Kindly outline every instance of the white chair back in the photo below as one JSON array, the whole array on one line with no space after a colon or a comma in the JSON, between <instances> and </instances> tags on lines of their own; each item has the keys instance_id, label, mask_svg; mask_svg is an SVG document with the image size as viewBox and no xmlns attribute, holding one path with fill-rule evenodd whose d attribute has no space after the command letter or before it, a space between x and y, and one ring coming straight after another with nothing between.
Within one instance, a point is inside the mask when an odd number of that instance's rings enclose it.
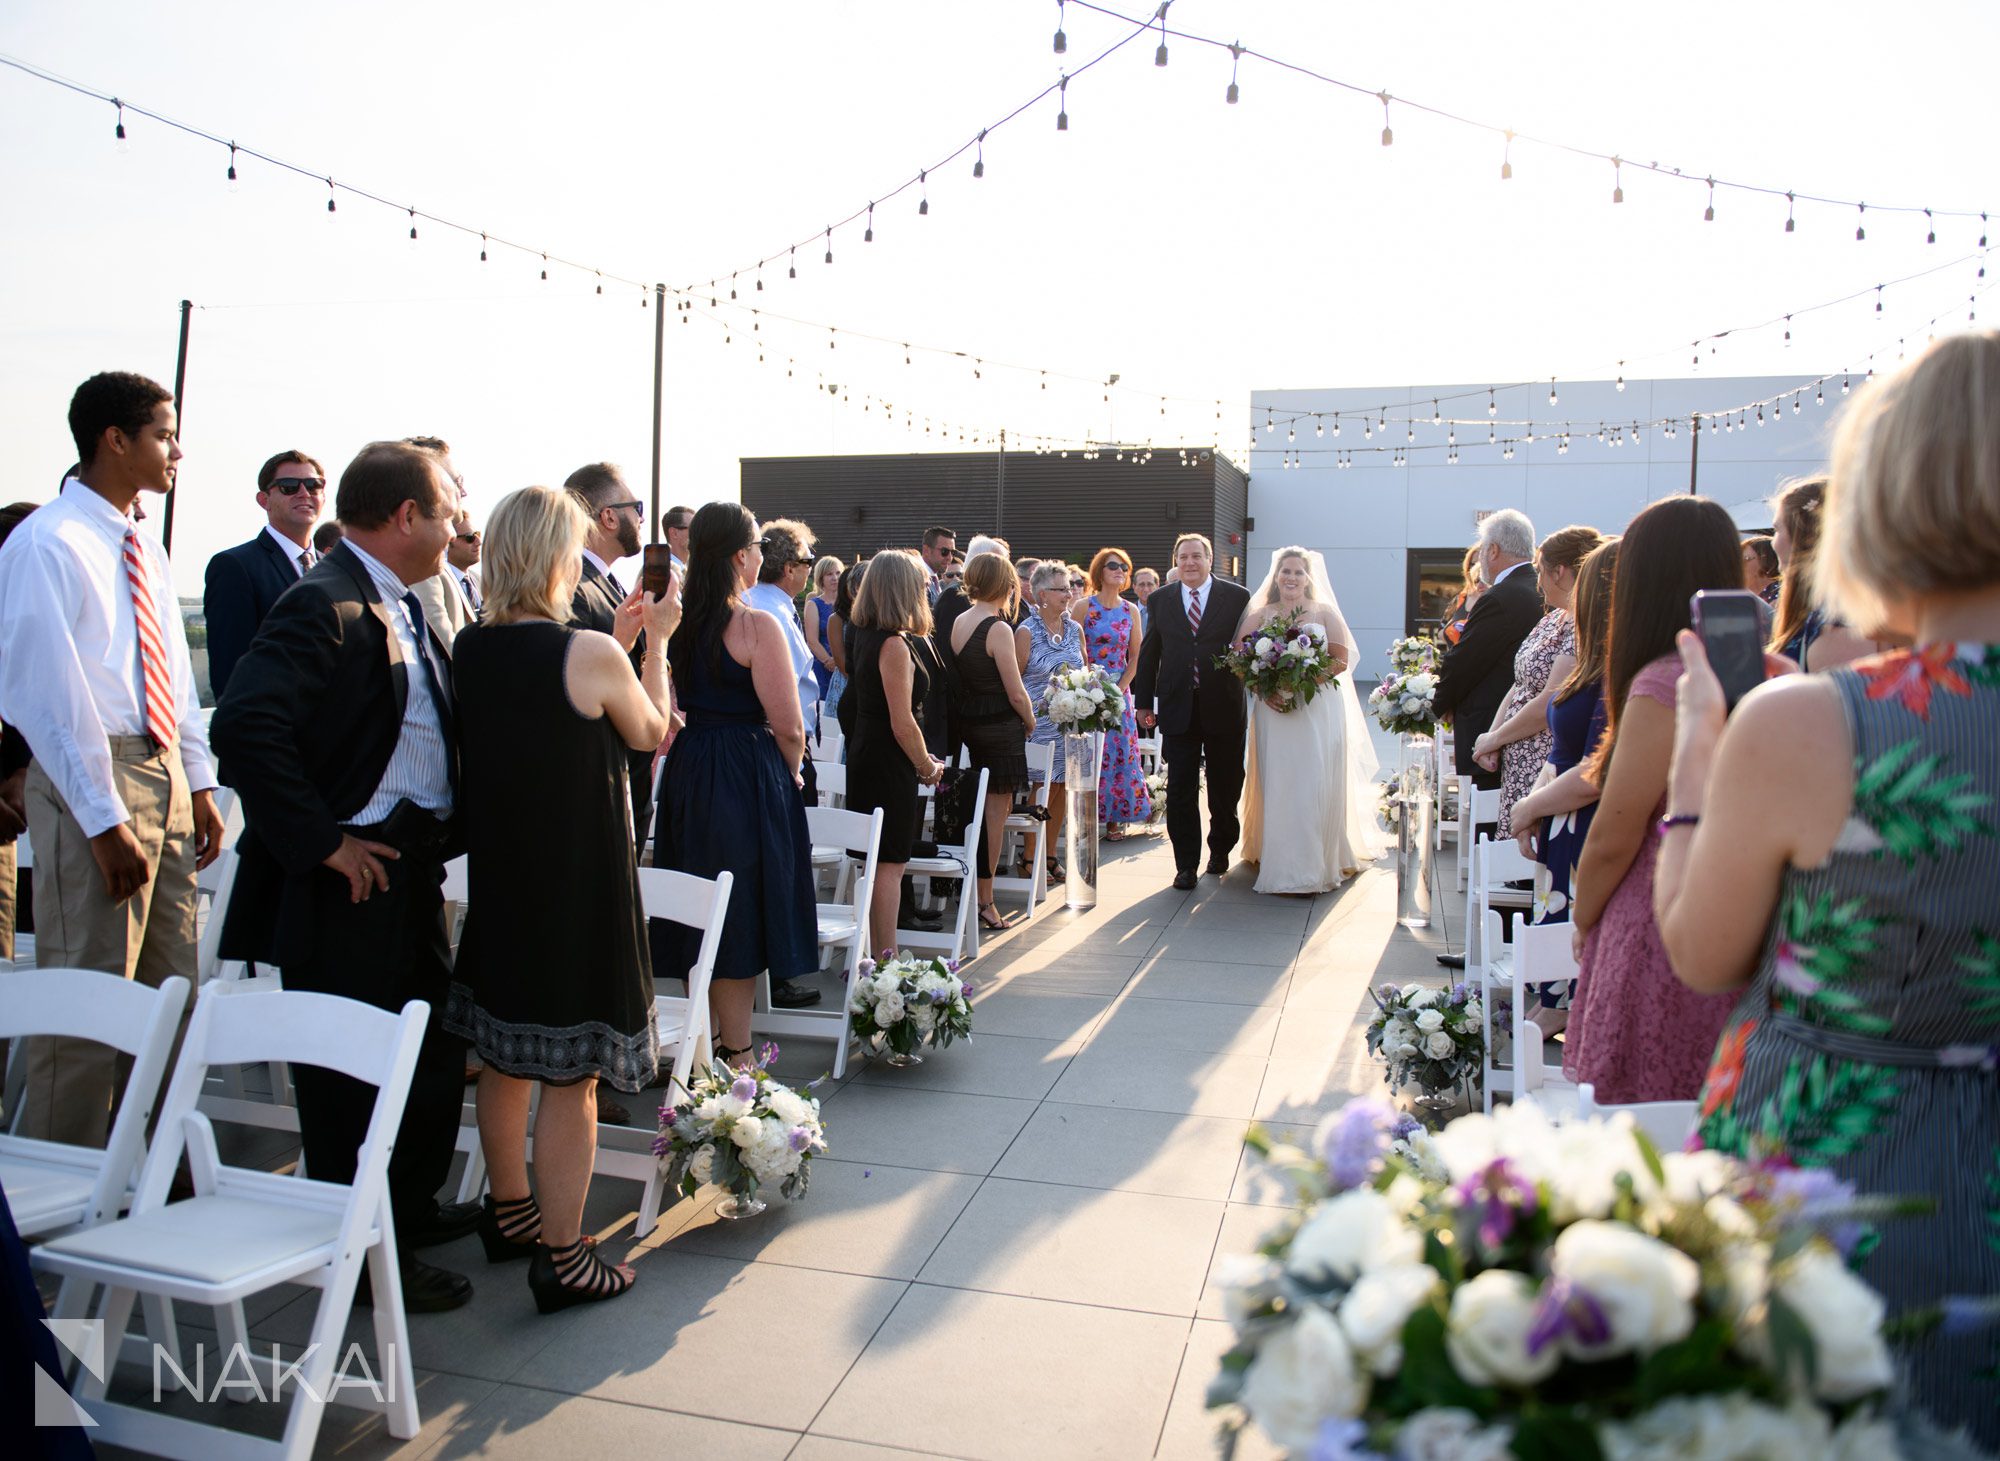
<instances>
[{"instance_id":1,"label":"white chair back","mask_svg":"<svg viewBox=\"0 0 2000 1461\"><path fill-rule=\"evenodd\" d=\"M835 1043L833 1074L836 1080L844 1076L849 1046L849 1006L861 959L868 954L869 911L873 888L876 882L883 814L879 808L866 813L823 807L806 809L809 832L814 846L843 849L849 860L860 860L846 901L816 905L818 946L842 954L840 1002L837 1010L780 1011L760 1009L753 1014L753 1028L771 1033L833 1039Z\"/></svg>"},{"instance_id":2,"label":"white chair back","mask_svg":"<svg viewBox=\"0 0 2000 1461\"><path fill-rule=\"evenodd\" d=\"M847 789L847 768L842 762L813 758L813 771L821 806L839 808L844 806Z\"/></svg>"},{"instance_id":3,"label":"white chair back","mask_svg":"<svg viewBox=\"0 0 2000 1461\"><path fill-rule=\"evenodd\" d=\"M71 967L0 973L0 1040L28 1036L52 1036L97 1041L132 1056L133 1064L103 1150L0 1134L0 1180L23 1236L36 1237L93 1225L117 1216L129 1201L143 1153L146 1129L159 1098L171 1047L190 993L188 980L172 976L155 989L107 973Z\"/></svg>"},{"instance_id":4,"label":"white chair back","mask_svg":"<svg viewBox=\"0 0 2000 1461\"><path fill-rule=\"evenodd\" d=\"M1594 1116L1611 1117L1621 1113L1629 1114L1637 1126L1662 1153L1679 1151L1683 1148L1697 1121L1698 1103L1692 1100L1639 1103L1623 1105L1601 1105L1596 1101L1593 1083L1584 1082L1577 1087L1577 1107L1579 1115L1586 1119Z\"/></svg>"},{"instance_id":5,"label":"white chair back","mask_svg":"<svg viewBox=\"0 0 2000 1461\"><path fill-rule=\"evenodd\" d=\"M1032 916L1047 896L1047 863L1054 834L1045 817L1038 818L1019 811L1007 817L1001 849L1001 864L1007 863L1010 847L1018 839L1023 858L1027 860L1027 877L993 876L994 894L1019 893L1025 895L1028 913ZM1029 782L1030 805L1046 813L1050 798L1053 769L1058 747L1055 743L1027 743L1024 748Z\"/></svg>"},{"instance_id":6,"label":"white chair back","mask_svg":"<svg viewBox=\"0 0 2000 1461\"><path fill-rule=\"evenodd\" d=\"M942 877L960 879L958 910L951 926L939 933L899 927L896 937L897 948L940 951L948 958L967 959L978 952L977 920L971 915L978 901L973 887L976 868L975 852L983 829L989 772L982 767L978 775L963 843L940 844L937 857L913 858L905 867L910 874L931 878Z\"/></svg>"}]
</instances>

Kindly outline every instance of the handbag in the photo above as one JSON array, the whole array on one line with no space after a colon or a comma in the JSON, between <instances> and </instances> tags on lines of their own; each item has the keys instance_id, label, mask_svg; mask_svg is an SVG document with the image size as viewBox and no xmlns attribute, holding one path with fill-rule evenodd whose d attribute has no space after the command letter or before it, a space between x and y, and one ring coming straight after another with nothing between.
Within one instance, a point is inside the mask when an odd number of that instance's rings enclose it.
<instances>
[{"instance_id":1,"label":"handbag","mask_svg":"<svg viewBox=\"0 0 2000 1461\"><path fill-rule=\"evenodd\" d=\"M936 843L959 845L964 843L973 814L973 801L977 791L977 775L955 767L949 767L943 772L934 795L933 816L933 832Z\"/></svg>"}]
</instances>

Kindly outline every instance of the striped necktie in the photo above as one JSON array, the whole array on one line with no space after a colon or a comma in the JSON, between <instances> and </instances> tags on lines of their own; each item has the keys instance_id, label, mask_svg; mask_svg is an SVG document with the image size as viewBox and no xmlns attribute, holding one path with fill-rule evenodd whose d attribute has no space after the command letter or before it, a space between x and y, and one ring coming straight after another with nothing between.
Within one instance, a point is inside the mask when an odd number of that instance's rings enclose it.
<instances>
[{"instance_id":1,"label":"striped necktie","mask_svg":"<svg viewBox=\"0 0 2000 1461\"><path fill-rule=\"evenodd\" d=\"M1188 619L1190 627L1191 639L1198 638L1202 617L1201 596L1198 590L1190 590L1188 597ZM1200 680L1200 662L1198 654L1194 659L1193 674L1194 681L1197 686Z\"/></svg>"},{"instance_id":2,"label":"striped necktie","mask_svg":"<svg viewBox=\"0 0 2000 1461\"><path fill-rule=\"evenodd\" d=\"M147 733L162 749L173 744L176 720L171 676L145 555L135 531L128 526L124 539L123 557L134 609L143 675L144 720Z\"/></svg>"}]
</instances>

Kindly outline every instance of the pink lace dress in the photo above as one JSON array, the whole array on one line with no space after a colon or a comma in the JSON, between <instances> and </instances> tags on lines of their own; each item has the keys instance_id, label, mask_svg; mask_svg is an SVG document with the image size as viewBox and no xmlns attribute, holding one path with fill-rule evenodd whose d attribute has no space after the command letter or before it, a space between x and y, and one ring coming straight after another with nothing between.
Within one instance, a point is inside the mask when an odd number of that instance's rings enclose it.
<instances>
[{"instance_id":1,"label":"pink lace dress","mask_svg":"<svg viewBox=\"0 0 2000 1461\"><path fill-rule=\"evenodd\" d=\"M1564 1041L1563 1071L1572 1081L1593 1083L1597 1101L1610 1104L1693 1099L1699 1095L1719 1036L1737 1003L1738 992L1698 996L1673 974L1653 913L1653 882L1661 845L1657 825L1649 825L1635 859L1586 939ZM1644 696L1672 708L1680 669L1678 657L1669 655L1649 663L1633 680L1628 698Z\"/></svg>"}]
</instances>

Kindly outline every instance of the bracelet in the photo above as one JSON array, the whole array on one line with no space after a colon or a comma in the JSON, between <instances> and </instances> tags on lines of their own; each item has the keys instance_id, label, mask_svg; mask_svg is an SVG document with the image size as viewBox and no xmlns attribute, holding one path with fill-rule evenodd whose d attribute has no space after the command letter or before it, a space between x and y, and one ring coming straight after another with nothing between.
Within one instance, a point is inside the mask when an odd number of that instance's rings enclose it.
<instances>
[{"instance_id":1,"label":"bracelet","mask_svg":"<svg viewBox=\"0 0 2000 1461\"><path fill-rule=\"evenodd\" d=\"M1700 820L1700 813L1666 814L1659 819L1659 827L1663 834L1677 827L1696 825Z\"/></svg>"}]
</instances>

